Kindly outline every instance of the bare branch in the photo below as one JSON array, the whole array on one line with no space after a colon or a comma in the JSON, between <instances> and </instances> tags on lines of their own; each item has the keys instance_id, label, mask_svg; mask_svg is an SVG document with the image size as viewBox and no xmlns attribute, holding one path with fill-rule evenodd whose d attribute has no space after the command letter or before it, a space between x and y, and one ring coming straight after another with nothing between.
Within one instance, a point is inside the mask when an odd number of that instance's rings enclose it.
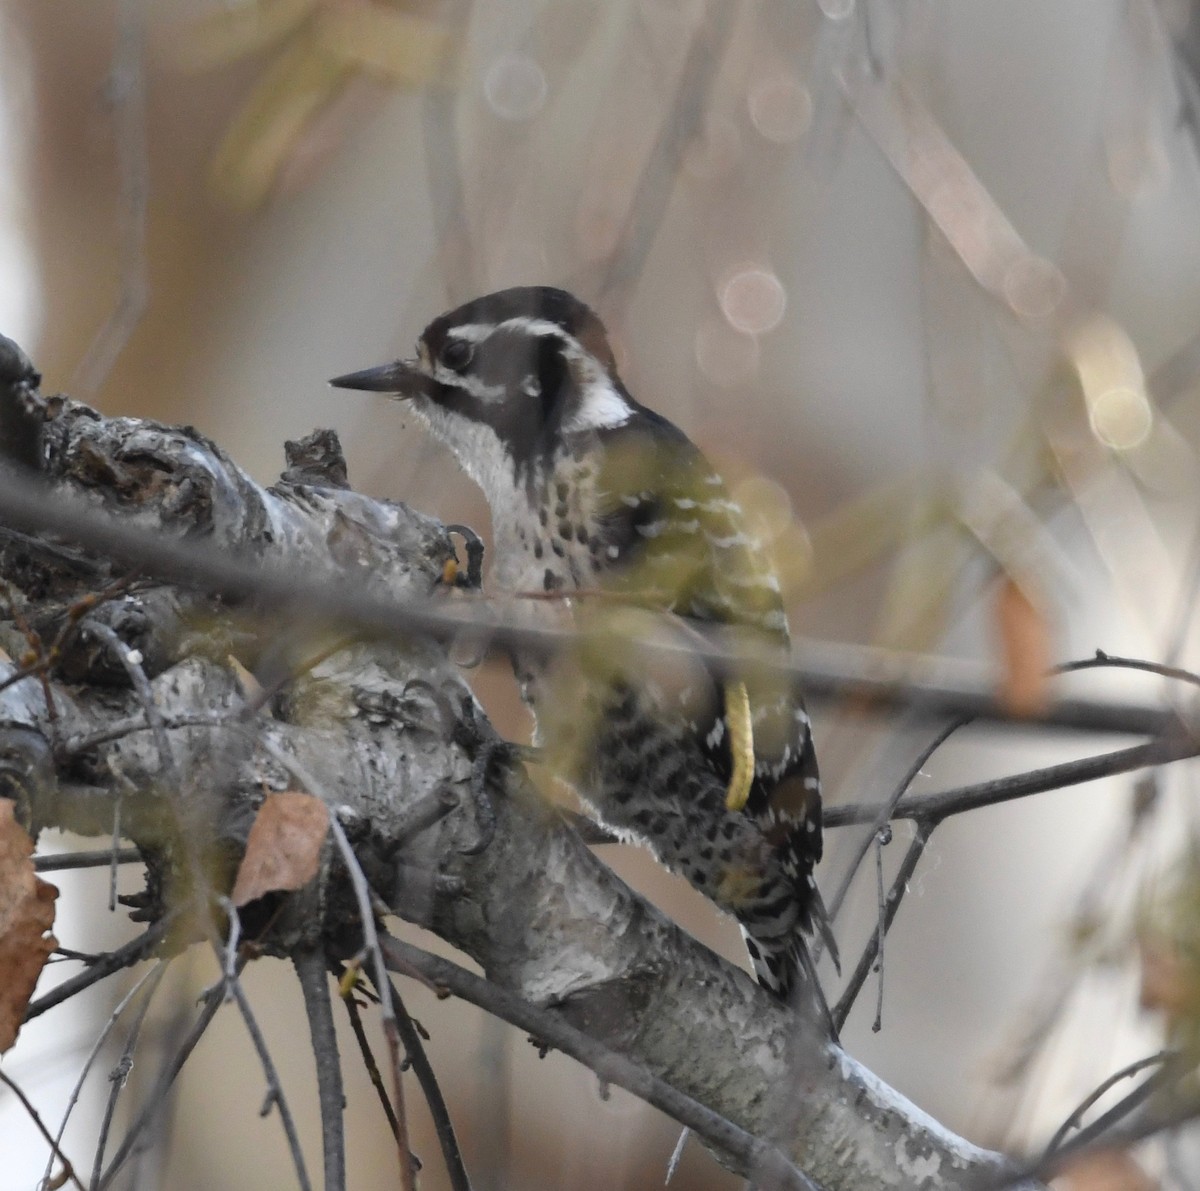
<instances>
[{"instance_id":1,"label":"bare branch","mask_svg":"<svg viewBox=\"0 0 1200 1191\"><path fill-rule=\"evenodd\" d=\"M367 633L395 636L417 633L450 643L469 627L499 646L552 654L575 641L574 632L511 618L505 605L476 599L467 604L379 598L354 585L314 576L311 570L256 562L196 540L182 544L165 535L147 533L36 483L34 479L0 468L0 522L26 532L58 534L123 564L153 574L167 582L197 588L233 601L256 600L291 610L298 616L334 617ZM744 654L714 646L706 648L655 639L637 642L639 647L659 656L700 656L721 670L735 671L750 659L767 671L802 677L811 696L833 695L862 697L881 710L900 706L930 716L968 715L978 719L1014 720L987 691L903 682L894 674L878 678L869 673L841 673L771 657L748 659ZM1173 710L1063 700L1043 717L1020 719L1021 725L1084 729L1106 732L1161 733L1178 722Z\"/></svg>"},{"instance_id":2,"label":"bare branch","mask_svg":"<svg viewBox=\"0 0 1200 1191\"><path fill-rule=\"evenodd\" d=\"M164 778L171 788L182 793L183 788L179 769L171 747L164 721L154 701L153 692L138 653L125 643L109 625L89 622L86 627L86 632L104 642L125 670L144 710L146 721L152 734L158 752Z\"/></svg>"},{"instance_id":3,"label":"bare branch","mask_svg":"<svg viewBox=\"0 0 1200 1191\"><path fill-rule=\"evenodd\" d=\"M81 1070L70 1096L55 1138L56 1144L60 1144L86 1078L97 1056L126 1008L135 997L145 988L146 992L136 1020L140 1022L164 974L169 961L160 961L140 978L116 1006L98 1036ZM43 1184L49 1187L53 1154L43 1176Z\"/></svg>"},{"instance_id":4,"label":"bare branch","mask_svg":"<svg viewBox=\"0 0 1200 1191\"><path fill-rule=\"evenodd\" d=\"M971 722L969 717L959 717L944 727L937 735L918 755L886 801L879 806L871 823L871 830L863 835L857 846L840 884L829 904L829 913L831 920L836 919L853 880L877 833L896 816L896 809L903 796L937 749L957 730ZM828 811L825 819L829 823Z\"/></svg>"},{"instance_id":5,"label":"bare branch","mask_svg":"<svg viewBox=\"0 0 1200 1191\"><path fill-rule=\"evenodd\" d=\"M0 1067L0 1081L14 1093L50 1147L53 1155L57 1157L63 1165L63 1174L71 1180L80 1191L84 1189L71 1163L63 1153L57 1142L46 1127L32 1103L18 1085Z\"/></svg>"},{"instance_id":6,"label":"bare branch","mask_svg":"<svg viewBox=\"0 0 1200 1191\"><path fill-rule=\"evenodd\" d=\"M402 1191L414 1191L414 1175L404 1105L398 1028L383 956L379 941L370 887L336 813L331 810L329 821L331 834L340 853L355 895L366 952L374 967L376 988L380 999L381 1016L391 1058L396 1119L399 1127L398 1140ZM268 742L267 747L279 762L305 784L309 792L329 800L322 784L301 764Z\"/></svg>"},{"instance_id":7,"label":"bare branch","mask_svg":"<svg viewBox=\"0 0 1200 1191\"><path fill-rule=\"evenodd\" d=\"M45 872L110 866L115 859L118 864L139 863L143 857L137 848L123 848L115 851L108 849L39 856L33 858L36 871Z\"/></svg>"},{"instance_id":8,"label":"bare branch","mask_svg":"<svg viewBox=\"0 0 1200 1191\"><path fill-rule=\"evenodd\" d=\"M405 1007L399 993L393 985L389 991L397 1014L397 1023L409 1062L425 1096L438 1136L452 1191L472 1191L471 1183L464 1165L460 1147L446 1103L422 1042L418 1029Z\"/></svg>"},{"instance_id":9,"label":"bare branch","mask_svg":"<svg viewBox=\"0 0 1200 1191\"><path fill-rule=\"evenodd\" d=\"M1047 1147L1044 1158L1048 1160L1058 1151L1071 1131L1080 1127L1084 1114L1115 1085L1152 1066L1161 1066L1178 1058L1178 1052L1173 1050L1163 1050L1126 1065L1107 1078L1074 1109L1055 1133ZM1139 1098L1130 1104L1127 1097L1120 1107L1130 1110L1143 1099L1140 1088L1134 1092Z\"/></svg>"},{"instance_id":10,"label":"bare branch","mask_svg":"<svg viewBox=\"0 0 1200 1191\"><path fill-rule=\"evenodd\" d=\"M223 979L207 990L200 1013L178 1050L164 1066L155 1084L128 1130L116 1152L98 1181L93 1178L92 1187L98 1191L105 1191L133 1152L142 1133L166 1102L167 1092L223 1003L225 983Z\"/></svg>"},{"instance_id":11,"label":"bare branch","mask_svg":"<svg viewBox=\"0 0 1200 1191\"><path fill-rule=\"evenodd\" d=\"M380 941L387 964L401 970L413 967L432 981L534 1036L544 1045L553 1046L588 1066L606 1081L621 1086L682 1123L712 1145L737 1157L739 1169L752 1174L755 1180L784 1191L816 1191L815 1185L774 1147L757 1138L581 1031L556 1015L535 1006L452 963L384 933Z\"/></svg>"},{"instance_id":12,"label":"bare branch","mask_svg":"<svg viewBox=\"0 0 1200 1191\"><path fill-rule=\"evenodd\" d=\"M321 1120L324 1163L324 1191L345 1191L344 1089L329 991L326 961L322 951L304 948L293 955L293 961L302 991L309 1024L316 1067Z\"/></svg>"},{"instance_id":13,"label":"bare branch","mask_svg":"<svg viewBox=\"0 0 1200 1191\"><path fill-rule=\"evenodd\" d=\"M933 794L912 796L901 799L894 809L893 818L938 820L953 815L1106 777L1200 756L1200 740L1184 735L1173 735L1136 746L1003 778L968 785ZM875 805L858 803L829 807L824 814L825 825L831 827L874 822L878 809Z\"/></svg>"},{"instance_id":14,"label":"bare branch","mask_svg":"<svg viewBox=\"0 0 1200 1191\"><path fill-rule=\"evenodd\" d=\"M1200 676L1194 672L1177 666L1109 654L1097 649L1095 657L1063 664L1055 668L1056 672L1063 673L1075 672L1098 668L1125 668L1157 675L1168 679L1181 681L1200 687Z\"/></svg>"},{"instance_id":15,"label":"bare branch","mask_svg":"<svg viewBox=\"0 0 1200 1191\"><path fill-rule=\"evenodd\" d=\"M886 898L884 916L879 930L872 934L839 1001L831 1012L835 1027L840 1033L881 949L882 939L890 928L936 822L919 818L916 822L915 833Z\"/></svg>"},{"instance_id":16,"label":"bare branch","mask_svg":"<svg viewBox=\"0 0 1200 1191\"><path fill-rule=\"evenodd\" d=\"M307 1172L297 1129L264 1038L236 973L232 979L226 977L224 984L226 995L231 995L236 1002L263 1068L267 1083L267 1091L259 1115L266 1116L274 1105L278 1110L293 1164L301 1191L313 1191Z\"/></svg>"},{"instance_id":17,"label":"bare branch","mask_svg":"<svg viewBox=\"0 0 1200 1191\"><path fill-rule=\"evenodd\" d=\"M352 987L343 992L342 997L370 1080L378 1095L390 1128L398 1147L400 1144L400 1127L378 1067L366 1036L357 1004L354 998Z\"/></svg>"},{"instance_id":18,"label":"bare branch","mask_svg":"<svg viewBox=\"0 0 1200 1191\"><path fill-rule=\"evenodd\" d=\"M109 1075L110 1086L105 1111L96 1145L90 1184L93 1188L98 1186L103 1165L103 1160L119 1096L123 1090L133 1062L133 1057L154 993L164 974L169 961L161 961L146 977L154 977L154 981L138 1009L129 1031L120 1057ZM64 1117L63 1128L67 1124Z\"/></svg>"},{"instance_id":19,"label":"bare branch","mask_svg":"<svg viewBox=\"0 0 1200 1191\"><path fill-rule=\"evenodd\" d=\"M84 971L60 984L30 1004L24 1020L29 1021L103 979L150 956L165 938L174 917L166 917L154 923L142 934L111 952L102 955Z\"/></svg>"}]
</instances>

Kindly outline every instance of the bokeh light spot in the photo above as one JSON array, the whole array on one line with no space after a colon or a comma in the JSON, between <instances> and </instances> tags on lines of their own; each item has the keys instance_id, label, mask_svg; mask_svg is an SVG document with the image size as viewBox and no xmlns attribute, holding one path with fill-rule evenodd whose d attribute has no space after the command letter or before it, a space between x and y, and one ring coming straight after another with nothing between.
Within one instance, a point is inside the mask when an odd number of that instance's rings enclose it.
<instances>
[{"instance_id":1,"label":"bokeh light spot","mask_svg":"<svg viewBox=\"0 0 1200 1191\"><path fill-rule=\"evenodd\" d=\"M726 319L737 330L749 335L761 335L773 330L781 321L786 309L786 292L777 275L759 266L738 270L722 286L719 295L720 307Z\"/></svg>"},{"instance_id":2,"label":"bokeh light spot","mask_svg":"<svg viewBox=\"0 0 1200 1191\"><path fill-rule=\"evenodd\" d=\"M511 54L498 57L489 67L484 77L483 88L487 103L499 117L513 121L529 120L538 113L544 105L548 91L548 84L544 73L536 61L526 55Z\"/></svg>"},{"instance_id":3,"label":"bokeh light spot","mask_svg":"<svg viewBox=\"0 0 1200 1191\"><path fill-rule=\"evenodd\" d=\"M1133 388L1123 387L1109 390L1099 395L1091 405L1089 413L1093 431L1102 442L1115 450L1132 450L1146 441L1152 428L1153 418L1149 402L1144 392Z\"/></svg>"},{"instance_id":4,"label":"bokeh light spot","mask_svg":"<svg viewBox=\"0 0 1200 1191\"><path fill-rule=\"evenodd\" d=\"M756 131L766 139L780 143L788 143L799 139L809 128L814 110L809 90L794 76L785 73L772 75L757 81L751 86L747 98L750 120Z\"/></svg>"}]
</instances>

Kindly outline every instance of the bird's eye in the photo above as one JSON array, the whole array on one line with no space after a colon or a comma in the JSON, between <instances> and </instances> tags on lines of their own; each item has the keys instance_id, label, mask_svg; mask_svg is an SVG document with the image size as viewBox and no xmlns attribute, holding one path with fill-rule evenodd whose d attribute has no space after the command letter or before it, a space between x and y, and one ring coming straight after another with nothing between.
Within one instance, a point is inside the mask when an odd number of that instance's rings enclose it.
<instances>
[{"instance_id":1,"label":"bird's eye","mask_svg":"<svg viewBox=\"0 0 1200 1191\"><path fill-rule=\"evenodd\" d=\"M439 354L439 362L450 369L458 371L466 367L470 362L474 354L474 345L465 339L451 338L446 341Z\"/></svg>"}]
</instances>

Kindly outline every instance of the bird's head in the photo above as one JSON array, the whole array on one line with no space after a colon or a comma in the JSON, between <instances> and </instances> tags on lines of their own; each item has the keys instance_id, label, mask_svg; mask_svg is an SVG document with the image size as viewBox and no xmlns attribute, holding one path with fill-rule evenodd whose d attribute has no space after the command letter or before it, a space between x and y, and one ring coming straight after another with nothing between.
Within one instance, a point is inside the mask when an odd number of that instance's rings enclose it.
<instances>
[{"instance_id":1,"label":"bird's head","mask_svg":"<svg viewBox=\"0 0 1200 1191\"><path fill-rule=\"evenodd\" d=\"M334 387L384 392L411 403L433 432L453 450L466 470L487 492L497 483L508 482L579 435L615 428L628 422L638 408L619 379L604 325L589 307L565 291L548 287L519 287L483 296L431 321L418 340L416 357L333 379Z\"/></svg>"}]
</instances>

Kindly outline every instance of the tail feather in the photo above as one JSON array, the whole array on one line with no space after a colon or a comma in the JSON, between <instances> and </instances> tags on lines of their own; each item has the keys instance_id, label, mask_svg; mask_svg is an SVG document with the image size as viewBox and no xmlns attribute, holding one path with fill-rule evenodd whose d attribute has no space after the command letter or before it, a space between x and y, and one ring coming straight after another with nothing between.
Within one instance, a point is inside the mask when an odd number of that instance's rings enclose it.
<instances>
[{"instance_id":1,"label":"tail feather","mask_svg":"<svg viewBox=\"0 0 1200 1191\"><path fill-rule=\"evenodd\" d=\"M743 925L742 933L757 981L773 996L793 1006L821 1025L832 1040L837 1041L837 1033L829 1006L824 994L817 971L804 937L798 933L771 940L753 937Z\"/></svg>"},{"instance_id":2,"label":"tail feather","mask_svg":"<svg viewBox=\"0 0 1200 1191\"><path fill-rule=\"evenodd\" d=\"M841 975L840 955L836 939L833 933L831 920L820 893L814 882L809 888L810 898L809 902L811 919L825 946L838 976Z\"/></svg>"}]
</instances>

